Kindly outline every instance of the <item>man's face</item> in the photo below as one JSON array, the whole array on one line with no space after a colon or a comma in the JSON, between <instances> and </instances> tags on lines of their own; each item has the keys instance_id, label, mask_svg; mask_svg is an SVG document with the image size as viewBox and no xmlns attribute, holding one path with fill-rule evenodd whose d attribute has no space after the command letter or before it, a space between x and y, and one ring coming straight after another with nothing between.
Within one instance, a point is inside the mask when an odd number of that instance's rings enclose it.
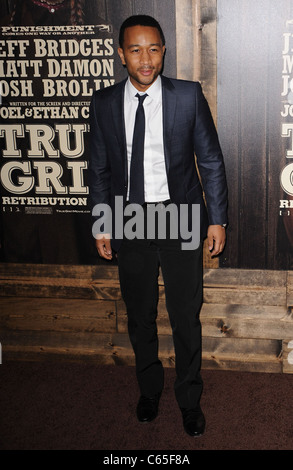
<instances>
[{"instance_id":1,"label":"man's face","mask_svg":"<svg viewBox=\"0 0 293 470\"><path fill-rule=\"evenodd\" d=\"M163 58L165 50L165 46L163 46L159 31L155 27L141 26L134 26L125 29L124 38L123 49L119 47L118 51L122 64L126 66L131 81L138 91L144 91L151 86L158 76L162 69L163 63Z\"/></svg>"}]
</instances>

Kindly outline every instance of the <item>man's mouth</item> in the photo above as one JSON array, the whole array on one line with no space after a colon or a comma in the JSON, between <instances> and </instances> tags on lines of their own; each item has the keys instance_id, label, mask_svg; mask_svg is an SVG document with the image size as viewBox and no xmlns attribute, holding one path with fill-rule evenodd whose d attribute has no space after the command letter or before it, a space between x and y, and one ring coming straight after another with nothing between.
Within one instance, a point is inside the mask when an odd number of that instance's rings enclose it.
<instances>
[{"instance_id":1,"label":"man's mouth","mask_svg":"<svg viewBox=\"0 0 293 470\"><path fill-rule=\"evenodd\" d=\"M140 68L139 71L142 75L147 76L151 75L153 72L153 68Z\"/></svg>"}]
</instances>

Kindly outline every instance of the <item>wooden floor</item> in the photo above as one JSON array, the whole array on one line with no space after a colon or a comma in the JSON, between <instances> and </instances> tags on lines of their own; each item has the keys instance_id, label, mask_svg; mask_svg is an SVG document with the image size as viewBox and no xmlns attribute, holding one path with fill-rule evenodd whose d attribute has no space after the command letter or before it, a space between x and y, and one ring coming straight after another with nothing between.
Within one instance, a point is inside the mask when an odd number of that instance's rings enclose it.
<instances>
[{"instance_id":1,"label":"wooden floor","mask_svg":"<svg viewBox=\"0 0 293 470\"><path fill-rule=\"evenodd\" d=\"M125 305L121 298L116 266L71 266L10 264L0 263L0 340L2 348L2 362L9 359L94 361L105 364L134 364L134 358L128 338ZM272 271L225 269L204 269L204 302L201 314L203 338L203 368L210 369L240 370L285 373L293 373L293 320L292 316L293 296L293 273L285 271ZM164 298L164 283L160 276L160 295L158 321L160 344L160 356L165 366L174 367L173 343Z\"/></svg>"}]
</instances>

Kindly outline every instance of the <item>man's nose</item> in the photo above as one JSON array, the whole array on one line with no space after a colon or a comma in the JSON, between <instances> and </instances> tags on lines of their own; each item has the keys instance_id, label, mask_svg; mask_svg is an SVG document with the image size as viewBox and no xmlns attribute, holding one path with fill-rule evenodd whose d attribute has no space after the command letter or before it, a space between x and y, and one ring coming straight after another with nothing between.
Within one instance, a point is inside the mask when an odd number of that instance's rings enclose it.
<instances>
[{"instance_id":1,"label":"man's nose","mask_svg":"<svg viewBox=\"0 0 293 470\"><path fill-rule=\"evenodd\" d=\"M144 64L148 64L150 61L150 55L148 51L142 51L140 58L140 62Z\"/></svg>"}]
</instances>

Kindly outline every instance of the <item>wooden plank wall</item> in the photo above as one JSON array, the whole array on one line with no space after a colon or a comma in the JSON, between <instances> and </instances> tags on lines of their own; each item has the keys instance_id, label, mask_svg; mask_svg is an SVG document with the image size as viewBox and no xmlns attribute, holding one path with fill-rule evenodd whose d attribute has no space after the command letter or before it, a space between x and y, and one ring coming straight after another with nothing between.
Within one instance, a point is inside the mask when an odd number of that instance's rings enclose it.
<instances>
[{"instance_id":1,"label":"wooden plank wall","mask_svg":"<svg viewBox=\"0 0 293 470\"><path fill-rule=\"evenodd\" d=\"M175 0L176 16L176 67L177 71L176 78L200 82L205 96L209 104L214 121L217 125L217 21L217 0ZM219 265L219 258L211 259L207 244L205 242L203 254L203 260L205 268L217 268Z\"/></svg>"},{"instance_id":2,"label":"wooden plank wall","mask_svg":"<svg viewBox=\"0 0 293 470\"><path fill-rule=\"evenodd\" d=\"M105 364L134 364L134 357L128 337L126 311L120 292L117 267L32 265L0 264L0 326L3 361L10 359L39 360L93 361ZM293 274L289 272L223 269L206 269L204 273L204 302L201 315L203 338L203 368L293 373L293 362L290 353L293 348ZM172 338L165 303L163 280L160 276L160 294L158 318L158 328L160 343L160 355L165 366L174 367L174 354Z\"/></svg>"}]
</instances>

